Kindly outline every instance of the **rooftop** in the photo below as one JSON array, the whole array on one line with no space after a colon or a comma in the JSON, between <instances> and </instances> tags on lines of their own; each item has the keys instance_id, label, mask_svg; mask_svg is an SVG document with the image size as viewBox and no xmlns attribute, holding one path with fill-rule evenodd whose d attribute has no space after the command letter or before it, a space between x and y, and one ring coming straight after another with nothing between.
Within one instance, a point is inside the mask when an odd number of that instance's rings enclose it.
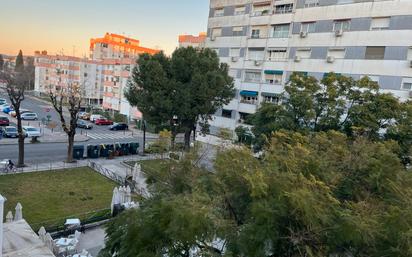
<instances>
[{"instance_id":1,"label":"rooftop","mask_svg":"<svg viewBox=\"0 0 412 257\"><path fill-rule=\"evenodd\" d=\"M4 223L3 238L3 257L55 257L53 254L40 239L37 235L31 228L25 220L21 220L8 223Z\"/></svg>"}]
</instances>

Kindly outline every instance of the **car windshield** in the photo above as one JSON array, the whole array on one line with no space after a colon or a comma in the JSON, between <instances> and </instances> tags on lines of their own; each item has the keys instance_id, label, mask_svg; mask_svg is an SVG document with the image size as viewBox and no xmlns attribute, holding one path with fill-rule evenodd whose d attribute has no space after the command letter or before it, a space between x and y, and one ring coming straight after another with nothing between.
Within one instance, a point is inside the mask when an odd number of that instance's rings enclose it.
<instances>
[{"instance_id":1,"label":"car windshield","mask_svg":"<svg viewBox=\"0 0 412 257\"><path fill-rule=\"evenodd\" d=\"M30 131L37 131L37 129L35 128L28 128L25 130Z\"/></svg>"},{"instance_id":2,"label":"car windshield","mask_svg":"<svg viewBox=\"0 0 412 257\"><path fill-rule=\"evenodd\" d=\"M0 120L9 120L5 117L0 117Z\"/></svg>"},{"instance_id":3,"label":"car windshield","mask_svg":"<svg viewBox=\"0 0 412 257\"><path fill-rule=\"evenodd\" d=\"M31 113L27 113L24 115L29 116L34 116L36 114Z\"/></svg>"},{"instance_id":4,"label":"car windshield","mask_svg":"<svg viewBox=\"0 0 412 257\"><path fill-rule=\"evenodd\" d=\"M16 132L17 130L17 129L12 127L10 128L9 128L4 129L8 132Z\"/></svg>"}]
</instances>

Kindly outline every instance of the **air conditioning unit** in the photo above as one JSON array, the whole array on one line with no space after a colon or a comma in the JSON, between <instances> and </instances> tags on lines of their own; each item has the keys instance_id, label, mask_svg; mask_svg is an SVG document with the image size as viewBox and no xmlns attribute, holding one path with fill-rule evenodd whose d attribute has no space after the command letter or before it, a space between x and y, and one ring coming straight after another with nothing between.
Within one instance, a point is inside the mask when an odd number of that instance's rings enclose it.
<instances>
[{"instance_id":1,"label":"air conditioning unit","mask_svg":"<svg viewBox=\"0 0 412 257\"><path fill-rule=\"evenodd\" d=\"M302 38L306 38L308 34L309 33L305 31L301 31L300 33L300 37Z\"/></svg>"},{"instance_id":2,"label":"air conditioning unit","mask_svg":"<svg viewBox=\"0 0 412 257\"><path fill-rule=\"evenodd\" d=\"M327 56L327 62L329 63L333 63L335 61L335 57L333 56Z\"/></svg>"},{"instance_id":3,"label":"air conditioning unit","mask_svg":"<svg viewBox=\"0 0 412 257\"><path fill-rule=\"evenodd\" d=\"M301 61L301 57L299 56L295 56L294 59L295 62L300 62Z\"/></svg>"},{"instance_id":4,"label":"air conditioning unit","mask_svg":"<svg viewBox=\"0 0 412 257\"><path fill-rule=\"evenodd\" d=\"M261 61L255 60L254 62L255 66L259 66L263 63Z\"/></svg>"},{"instance_id":5,"label":"air conditioning unit","mask_svg":"<svg viewBox=\"0 0 412 257\"><path fill-rule=\"evenodd\" d=\"M412 69L412 60L410 60L409 65Z\"/></svg>"},{"instance_id":6,"label":"air conditioning unit","mask_svg":"<svg viewBox=\"0 0 412 257\"><path fill-rule=\"evenodd\" d=\"M340 30L336 30L335 32L335 36L337 37L341 37L343 35L343 31L341 28Z\"/></svg>"},{"instance_id":7,"label":"air conditioning unit","mask_svg":"<svg viewBox=\"0 0 412 257\"><path fill-rule=\"evenodd\" d=\"M238 61L238 57L233 56L232 58L231 56L231 61L233 62L237 62Z\"/></svg>"}]
</instances>

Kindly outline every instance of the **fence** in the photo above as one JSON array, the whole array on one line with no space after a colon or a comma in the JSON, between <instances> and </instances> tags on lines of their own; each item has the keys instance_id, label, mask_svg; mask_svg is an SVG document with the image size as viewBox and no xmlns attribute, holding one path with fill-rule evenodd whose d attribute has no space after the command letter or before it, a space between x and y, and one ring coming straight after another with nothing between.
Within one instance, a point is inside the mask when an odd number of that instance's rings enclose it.
<instances>
[{"instance_id":1,"label":"fence","mask_svg":"<svg viewBox=\"0 0 412 257\"><path fill-rule=\"evenodd\" d=\"M88 167L92 168L94 170L104 176L114 181L115 181L121 185L124 185L125 183L125 179L118 175L114 172L108 169L97 163L92 161L88 161Z\"/></svg>"}]
</instances>

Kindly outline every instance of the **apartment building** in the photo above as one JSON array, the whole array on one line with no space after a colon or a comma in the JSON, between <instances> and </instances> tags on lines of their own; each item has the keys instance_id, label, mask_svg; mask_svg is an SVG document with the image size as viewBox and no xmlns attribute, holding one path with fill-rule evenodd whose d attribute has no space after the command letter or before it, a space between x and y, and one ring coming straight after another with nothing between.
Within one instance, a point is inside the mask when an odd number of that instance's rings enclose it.
<instances>
[{"instance_id":1,"label":"apartment building","mask_svg":"<svg viewBox=\"0 0 412 257\"><path fill-rule=\"evenodd\" d=\"M202 48L205 47L206 37L207 39L207 33L203 32L200 32L198 36L190 35L179 35L178 41L179 43L179 47L189 47L189 46L197 48L198 47Z\"/></svg>"},{"instance_id":2,"label":"apartment building","mask_svg":"<svg viewBox=\"0 0 412 257\"><path fill-rule=\"evenodd\" d=\"M404 100L412 97L412 1L408 0L249 0L211 0L206 46L216 50L222 62L229 63L231 76L235 78L236 96L232 101L216 114L212 122L212 132L223 127L233 129L242 124L248 115L255 113L260 104L264 102L277 102L279 94L284 91L284 86L292 72L298 71L320 79L328 72L333 72L358 79L366 75L378 82L382 91L391 93Z\"/></svg>"},{"instance_id":3,"label":"apartment building","mask_svg":"<svg viewBox=\"0 0 412 257\"><path fill-rule=\"evenodd\" d=\"M55 55L48 55L46 51L35 53L35 92L48 93L50 89L57 90L71 84L76 84L81 86L84 96L86 104L100 106L107 110L120 113L134 119L141 117L141 113L137 109L130 106L123 93L138 58L139 54L144 53L154 54L160 51L140 46L139 40L134 39L115 34L106 33L104 37L90 40L90 58L80 58L71 56Z\"/></svg>"},{"instance_id":4,"label":"apartment building","mask_svg":"<svg viewBox=\"0 0 412 257\"><path fill-rule=\"evenodd\" d=\"M69 85L79 85L82 89L82 94L84 95L85 103L92 105L101 105L103 96L102 78L102 66L99 61L90 60L88 59L69 56L49 55L45 51L41 52L36 51L35 54L35 91L41 93L48 93L50 90L57 91Z\"/></svg>"},{"instance_id":5,"label":"apartment building","mask_svg":"<svg viewBox=\"0 0 412 257\"><path fill-rule=\"evenodd\" d=\"M110 33L106 33L104 37L100 38L90 39L90 58L94 60L105 59L136 58L143 53L155 54L158 50L148 48L140 46L140 41L132 38L121 35Z\"/></svg>"}]
</instances>

